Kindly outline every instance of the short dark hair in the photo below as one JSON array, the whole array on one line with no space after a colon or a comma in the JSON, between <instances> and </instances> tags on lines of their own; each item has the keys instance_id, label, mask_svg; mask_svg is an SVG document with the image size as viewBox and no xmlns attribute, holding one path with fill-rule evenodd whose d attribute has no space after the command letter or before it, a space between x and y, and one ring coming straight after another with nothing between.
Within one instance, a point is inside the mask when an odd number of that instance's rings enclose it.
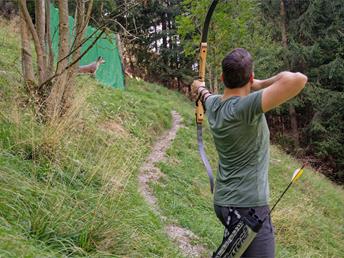
<instances>
[{"instance_id":1,"label":"short dark hair","mask_svg":"<svg viewBox=\"0 0 344 258\"><path fill-rule=\"evenodd\" d=\"M246 49L241 48L237 48L232 51L223 59L222 64L222 68L224 83L227 88L239 88L243 86L248 83L253 69L253 65L252 58L250 54Z\"/></svg>"}]
</instances>

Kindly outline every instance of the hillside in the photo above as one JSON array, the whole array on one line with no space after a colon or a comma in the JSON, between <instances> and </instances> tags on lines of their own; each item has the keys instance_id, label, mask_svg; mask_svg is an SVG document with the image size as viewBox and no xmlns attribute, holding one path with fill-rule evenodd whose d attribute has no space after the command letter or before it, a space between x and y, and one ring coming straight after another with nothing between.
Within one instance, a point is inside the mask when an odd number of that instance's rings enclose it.
<instances>
[{"instance_id":1,"label":"hillside","mask_svg":"<svg viewBox=\"0 0 344 258\"><path fill-rule=\"evenodd\" d=\"M203 256L214 250L221 241L223 230L214 213L206 174L198 155L194 119L193 104L183 96L160 86L141 81L129 80L127 89L123 91L102 87L94 80L86 76L79 77L77 99L70 113L59 124L45 125L37 123L25 95L20 76L20 42L14 26L0 20L0 231L0 257L61 257L65 256L110 257L184 257L176 244L169 238L164 229L166 224L172 223L190 230L199 237L192 242L206 247ZM344 257L344 190L330 182L323 176L307 168L302 178L287 194L272 216L276 228L277 244L277 257ZM161 159L157 165L163 174L157 182L148 184L152 189L162 216L156 213L139 192L139 178L140 168L151 152L154 144L164 132L172 127L172 109L182 116L182 125L167 152L166 159ZM293 170L301 164L286 154L276 146L272 146L270 173L271 203L275 201L288 183ZM204 134L206 150L214 168L216 163L216 154L207 128Z\"/></svg>"}]
</instances>

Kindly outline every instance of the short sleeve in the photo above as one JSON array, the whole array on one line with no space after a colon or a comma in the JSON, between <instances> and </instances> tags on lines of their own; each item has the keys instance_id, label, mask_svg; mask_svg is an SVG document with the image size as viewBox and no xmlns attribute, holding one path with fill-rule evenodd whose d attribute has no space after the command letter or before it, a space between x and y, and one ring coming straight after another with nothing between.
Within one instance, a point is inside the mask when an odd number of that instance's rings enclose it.
<instances>
[{"instance_id":1,"label":"short sleeve","mask_svg":"<svg viewBox=\"0 0 344 258\"><path fill-rule=\"evenodd\" d=\"M262 106L262 90L255 92L253 92L246 96L241 98L237 103L236 109L237 111L237 115L244 121L249 124L253 122L258 116L259 115L263 113Z\"/></svg>"},{"instance_id":2,"label":"short sleeve","mask_svg":"<svg viewBox=\"0 0 344 258\"><path fill-rule=\"evenodd\" d=\"M204 104L205 106L206 111L207 110L210 110L213 105L216 98L218 98L218 95L213 95L209 96L206 100Z\"/></svg>"}]
</instances>

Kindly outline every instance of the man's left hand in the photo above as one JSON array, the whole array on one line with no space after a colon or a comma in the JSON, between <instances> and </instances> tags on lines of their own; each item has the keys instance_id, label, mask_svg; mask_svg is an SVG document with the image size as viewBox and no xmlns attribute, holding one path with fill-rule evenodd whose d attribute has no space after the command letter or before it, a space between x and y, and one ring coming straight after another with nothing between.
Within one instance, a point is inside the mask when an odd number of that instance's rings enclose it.
<instances>
[{"instance_id":1,"label":"man's left hand","mask_svg":"<svg viewBox=\"0 0 344 258\"><path fill-rule=\"evenodd\" d=\"M201 87L205 88L205 82L198 80L194 80L191 86L192 95L195 96L197 96L199 92L199 88Z\"/></svg>"}]
</instances>

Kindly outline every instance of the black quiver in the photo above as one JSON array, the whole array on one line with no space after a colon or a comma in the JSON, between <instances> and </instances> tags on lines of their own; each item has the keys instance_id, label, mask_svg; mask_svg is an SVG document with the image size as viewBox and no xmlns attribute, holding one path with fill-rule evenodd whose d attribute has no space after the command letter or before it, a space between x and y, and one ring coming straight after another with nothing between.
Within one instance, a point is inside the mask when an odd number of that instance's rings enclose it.
<instances>
[{"instance_id":1,"label":"black quiver","mask_svg":"<svg viewBox=\"0 0 344 258\"><path fill-rule=\"evenodd\" d=\"M212 257L215 258L240 258L245 251L251 243L263 225L263 221L255 214L255 210L251 209L248 215L240 218L236 225L226 229L231 233L223 239L223 241Z\"/></svg>"}]
</instances>

